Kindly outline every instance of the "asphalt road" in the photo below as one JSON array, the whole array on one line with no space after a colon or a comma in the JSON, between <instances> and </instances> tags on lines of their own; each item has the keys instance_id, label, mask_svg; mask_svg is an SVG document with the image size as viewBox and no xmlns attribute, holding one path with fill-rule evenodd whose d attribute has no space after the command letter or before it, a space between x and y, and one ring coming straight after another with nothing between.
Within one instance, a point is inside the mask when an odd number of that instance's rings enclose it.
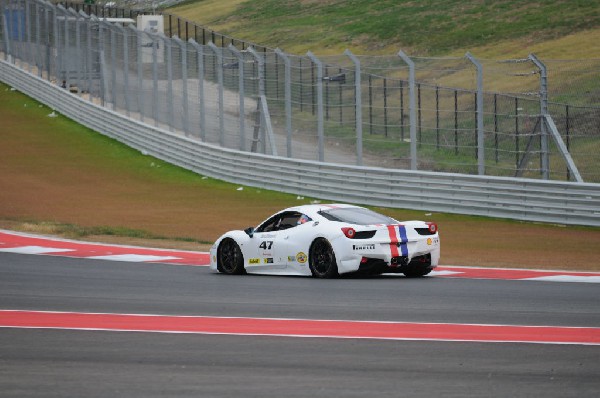
<instances>
[{"instance_id":1,"label":"asphalt road","mask_svg":"<svg viewBox=\"0 0 600 398\"><path fill-rule=\"evenodd\" d=\"M341 397L436 396L597 397L600 393L600 346L511 343L448 342L246 336L3 328L0 332L0 397L25 396L148 397L156 396L249 397ZM600 291L597 284L432 278L408 279L399 277L347 278L336 280L316 280L308 278L250 276L230 277L211 273L208 268L154 264L126 263L0 253L0 309L175 315L227 316L415 322L483 323L513 325L600 326Z\"/></svg>"}]
</instances>

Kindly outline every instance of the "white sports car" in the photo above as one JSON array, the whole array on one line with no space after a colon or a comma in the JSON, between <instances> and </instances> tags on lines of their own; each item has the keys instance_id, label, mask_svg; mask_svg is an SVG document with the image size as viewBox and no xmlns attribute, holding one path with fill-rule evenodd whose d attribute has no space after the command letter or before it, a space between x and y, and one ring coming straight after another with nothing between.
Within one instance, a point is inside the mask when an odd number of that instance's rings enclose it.
<instances>
[{"instance_id":1,"label":"white sports car","mask_svg":"<svg viewBox=\"0 0 600 398\"><path fill-rule=\"evenodd\" d=\"M257 227L227 232L217 240L210 250L212 270L228 274L256 273L260 274L309 275L320 278L332 278L345 273L362 272L370 274L391 273L402 273L408 277L426 276L438 265L440 254L440 242L436 223L417 221L398 221L365 208L344 204L318 204L293 207L276 213Z\"/></svg>"}]
</instances>

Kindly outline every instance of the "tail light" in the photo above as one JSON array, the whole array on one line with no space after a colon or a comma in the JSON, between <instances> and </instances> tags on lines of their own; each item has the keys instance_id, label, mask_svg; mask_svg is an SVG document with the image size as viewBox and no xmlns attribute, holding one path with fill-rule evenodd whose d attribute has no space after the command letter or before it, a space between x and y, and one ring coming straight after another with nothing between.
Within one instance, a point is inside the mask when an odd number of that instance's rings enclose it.
<instances>
[{"instance_id":1,"label":"tail light","mask_svg":"<svg viewBox=\"0 0 600 398\"><path fill-rule=\"evenodd\" d=\"M356 232L353 228L349 227L343 227L345 228L341 228L344 234L347 238L352 239L355 237Z\"/></svg>"},{"instance_id":2,"label":"tail light","mask_svg":"<svg viewBox=\"0 0 600 398\"><path fill-rule=\"evenodd\" d=\"M438 227L436 223L432 222L426 222L427 225L430 233L433 234L434 234L438 231Z\"/></svg>"}]
</instances>

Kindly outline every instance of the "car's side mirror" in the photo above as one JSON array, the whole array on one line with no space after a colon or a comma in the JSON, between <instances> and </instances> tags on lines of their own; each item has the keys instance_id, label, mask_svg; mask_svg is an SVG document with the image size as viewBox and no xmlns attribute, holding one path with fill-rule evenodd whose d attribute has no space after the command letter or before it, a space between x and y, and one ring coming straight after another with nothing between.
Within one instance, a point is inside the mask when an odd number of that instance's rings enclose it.
<instances>
[{"instance_id":1,"label":"car's side mirror","mask_svg":"<svg viewBox=\"0 0 600 398\"><path fill-rule=\"evenodd\" d=\"M254 230L255 231L253 227L250 227L244 230L244 232L251 238L252 238L254 234Z\"/></svg>"}]
</instances>

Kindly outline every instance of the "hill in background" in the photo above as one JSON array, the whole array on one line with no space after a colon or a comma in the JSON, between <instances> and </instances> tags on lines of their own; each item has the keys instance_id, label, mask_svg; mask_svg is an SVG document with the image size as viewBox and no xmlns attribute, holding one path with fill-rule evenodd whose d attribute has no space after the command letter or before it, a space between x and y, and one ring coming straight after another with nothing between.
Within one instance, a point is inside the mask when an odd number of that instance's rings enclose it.
<instances>
[{"instance_id":1,"label":"hill in background","mask_svg":"<svg viewBox=\"0 0 600 398\"><path fill-rule=\"evenodd\" d=\"M477 1L433 0L412 1L408 0L270 0L253 1L233 0L192 0L175 6L168 11L224 34L270 47L278 47L290 53L300 54L310 50L318 54L340 54L347 48L358 54L393 54L401 49L414 56L463 55L467 50L481 57L496 58L521 57L533 52L542 57L553 59L600 58L600 0L574 1L541 0L535 1L509 0L481 0Z\"/></svg>"}]
</instances>

